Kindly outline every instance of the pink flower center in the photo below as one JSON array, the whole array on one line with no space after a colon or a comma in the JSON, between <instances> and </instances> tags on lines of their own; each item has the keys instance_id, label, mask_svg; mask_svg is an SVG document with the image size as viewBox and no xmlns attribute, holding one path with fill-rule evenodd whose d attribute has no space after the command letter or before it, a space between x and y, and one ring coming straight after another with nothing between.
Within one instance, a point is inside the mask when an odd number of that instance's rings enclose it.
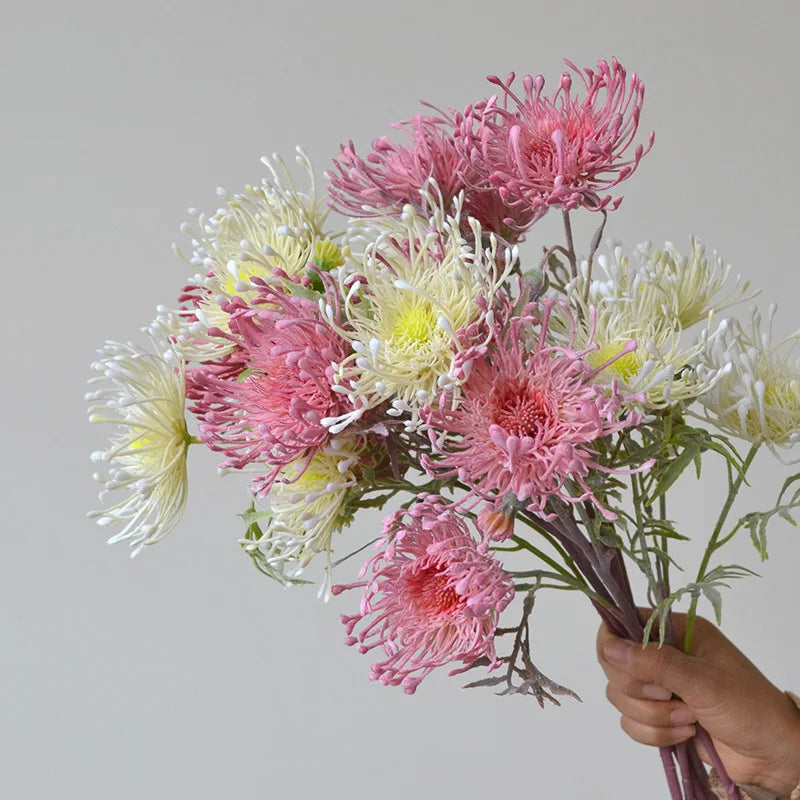
<instances>
[{"instance_id":1,"label":"pink flower center","mask_svg":"<svg viewBox=\"0 0 800 800\"><path fill-rule=\"evenodd\" d=\"M465 599L457 594L448 576L439 566L434 564L413 572L406 577L406 587L407 597L416 616L423 618L430 618L450 614L465 606Z\"/></svg>"},{"instance_id":2,"label":"pink flower center","mask_svg":"<svg viewBox=\"0 0 800 800\"><path fill-rule=\"evenodd\" d=\"M546 395L544 391L530 384L529 380L512 380L495 387L490 397L490 414L493 423L498 425L510 435L534 437L544 423L552 417L552 411Z\"/></svg>"},{"instance_id":3,"label":"pink flower center","mask_svg":"<svg viewBox=\"0 0 800 800\"><path fill-rule=\"evenodd\" d=\"M528 121L528 127L522 128L521 145L521 152L532 165L545 163L550 164L558 158L558 149L553 137L554 131L560 131L569 148L576 148L581 152L583 142L591 137L594 130L594 123L590 115L583 110L570 108L560 112L554 109L536 116Z\"/></svg>"}]
</instances>

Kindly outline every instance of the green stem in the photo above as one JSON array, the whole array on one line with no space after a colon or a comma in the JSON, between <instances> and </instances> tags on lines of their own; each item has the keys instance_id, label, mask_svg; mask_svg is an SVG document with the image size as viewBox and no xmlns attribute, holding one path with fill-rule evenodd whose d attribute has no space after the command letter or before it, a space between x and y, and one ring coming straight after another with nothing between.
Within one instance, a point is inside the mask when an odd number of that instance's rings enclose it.
<instances>
[{"instance_id":1,"label":"green stem","mask_svg":"<svg viewBox=\"0 0 800 800\"><path fill-rule=\"evenodd\" d=\"M636 520L637 531L640 542L641 558L641 565L647 578L649 587L654 591L656 588L656 583L650 558L646 535L644 528L644 519L642 511L643 500L639 482L640 476L634 473L631 477L632 496Z\"/></svg>"},{"instance_id":2,"label":"green stem","mask_svg":"<svg viewBox=\"0 0 800 800\"><path fill-rule=\"evenodd\" d=\"M665 595L669 595L670 591L670 564L668 551L669 549L669 537L665 536L661 536L661 546L664 554L664 558L660 559L662 563L661 568L661 578ZM663 492L659 497L659 516L661 521L665 522L667 518L667 513L666 496Z\"/></svg>"},{"instance_id":3,"label":"green stem","mask_svg":"<svg viewBox=\"0 0 800 800\"><path fill-rule=\"evenodd\" d=\"M720 535L738 493L745 480L746 474L760 447L759 443L753 443L750 448L735 479L729 485L728 494L706 549L697 574L696 583L700 583L704 579L708 565L713 554L727 539L720 541ZM697 611L699 596L693 596L687 615L684 642L684 652L690 652Z\"/></svg>"},{"instance_id":4,"label":"green stem","mask_svg":"<svg viewBox=\"0 0 800 800\"><path fill-rule=\"evenodd\" d=\"M530 519L524 515L518 515L515 519L521 521L545 539L556 551L563 561L577 578L583 580L583 577L575 565L573 560L559 542L548 532L540 528ZM525 545L519 544L525 549L529 549L527 540L520 538L518 543L524 542ZM519 537L513 537L515 541Z\"/></svg>"},{"instance_id":5,"label":"green stem","mask_svg":"<svg viewBox=\"0 0 800 800\"><path fill-rule=\"evenodd\" d=\"M520 548L528 551L534 554L544 562L550 566L560 574L572 580L576 577L583 583L583 579L581 576L572 574L555 560L540 550L523 538L515 535L511 538Z\"/></svg>"}]
</instances>

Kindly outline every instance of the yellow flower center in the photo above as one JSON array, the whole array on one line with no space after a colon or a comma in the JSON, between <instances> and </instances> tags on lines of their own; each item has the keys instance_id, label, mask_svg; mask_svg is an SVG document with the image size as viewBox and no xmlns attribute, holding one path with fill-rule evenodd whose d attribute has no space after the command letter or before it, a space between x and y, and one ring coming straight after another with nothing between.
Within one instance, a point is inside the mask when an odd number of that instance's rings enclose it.
<instances>
[{"instance_id":1,"label":"yellow flower center","mask_svg":"<svg viewBox=\"0 0 800 800\"><path fill-rule=\"evenodd\" d=\"M435 313L428 302L423 300L407 307L400 312L395 319L391 329L392 337L407 344L419 345L427 342L435 329L437 320Z\"/></svg>"},{"instance_id":2,"label":"yellow flower center","mask_svg":"<svg viewBox=\"0 0 800 800\"><path fill-rule=\"evenodd\" d=\"M618 357L603 370L601 374L611 371L627 382L639 372L640 367L634 350ZM621 353L625 346L615 342L604 345L588 354L587 359L591 366L597 368Z\"/></svg>"},{"instance_id":3,"label":"yellow flower center","mask_svg":"<svg viewBox=\"0 0 800 800\"><path fill-rule=\"evenodd\" d=\"M319 240L315 243L312 258L313 263L319 267L322 271L327 272L344 264L344 258L341 250L335 243L330 240Z\"/></svg>"},{"instance_id":4,"label":"yellow flower center","mask_svg":"<svg viewBox=\"0 0 800 800\"><path fill-rule=\"evenodd\" d=\"M145 435L145 431L137 428L135 433L139 434L136 439L130 442L129 447L132 450L140 450L147 446L151 443L150 439Z\"/></svg>"}]
</instances>

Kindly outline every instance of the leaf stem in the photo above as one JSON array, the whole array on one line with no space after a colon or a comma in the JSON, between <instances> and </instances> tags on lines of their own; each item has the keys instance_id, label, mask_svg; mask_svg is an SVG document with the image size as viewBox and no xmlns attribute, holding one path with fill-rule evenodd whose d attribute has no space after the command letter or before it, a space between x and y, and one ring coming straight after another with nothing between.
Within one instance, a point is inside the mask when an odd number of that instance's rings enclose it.
<instances>
[{"instance_id":1,"label":"leaf stem","mask_svg":"<svg viewBox=\"0 0 800 800\"><path fill-rule=\"evenodd\" d=\"M555 560L520 536L514 535L511 538L519 547L532 553L555 570L560 574L573 581L576 577L585 585L582 577L574 570L574 566L568 556L569 562L574 574L571 573Z\"/></svg>"},{"instance_id":2,"label":"leaf stem","mask_svg":"<svg viewBox=\"0 0 800 800\"><path fill-rule=\"evenodd\" d=\"M713 554L727 539L720 541L720 535L738 493L745 480L746 474L760 447L760 443L753 443L750 448L735 479L729 482L728 494L709 541L699 568L696 583L700 583L704 579L708 565ZM695 595L692 599L687 615L684 642L684 652L690 652L694 627L696 618L699 595Z\"/></svg>"}]
</instances>

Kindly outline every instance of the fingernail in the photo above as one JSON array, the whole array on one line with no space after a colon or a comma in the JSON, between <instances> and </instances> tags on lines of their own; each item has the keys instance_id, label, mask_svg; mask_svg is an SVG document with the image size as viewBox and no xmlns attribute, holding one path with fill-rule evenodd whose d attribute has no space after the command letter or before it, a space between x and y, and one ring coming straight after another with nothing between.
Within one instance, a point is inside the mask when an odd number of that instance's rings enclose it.
<instances>
[{"instance_id":1,"label":"fingernail","mask_svg":"<svg viewBox=\"0 0 800 800\"><path fill-rule=\"evenodd\" d=\"M690 709L686 707L678 708L672 711L670 715L670 721L676 725L686 725L695 721L695 716Z\"/></svg>"},{"instance_id":2,"label":"fingernail","mask_svg":"<svg viewBox=\"0 0 800 800\"><path fill-rule=\"evenodd\" d=\"M693 726L683 726L679 727L673 727L671 730L672 735L678 740L682 740L690 738L695 735L695 730Z\"/></svg>"},{"instance_id":3,"label":"fingernail","mask_svg":"<svg viewBox=\"0 0 800 800\"><path fill-rule=\"evenodd\" d=\"M642 693L643 697L654 700L665 701L671 699L672 693L668 690L660 686L653 684L645 684L642 689ZM677 722L686 722L689 720L673 720Z\"/></svg>"},{"instance_id":4,"label":"fingernail","mask_svg":"<svg viewBox=\"0 0 800 800\"><path fill-rule=\"evenodd\" d=\"M632 657L632 644L621 640L608 642L604 647L604 654L607 659L612 662L622 664L630 664Z\"/></svg>"}]
</instances>

